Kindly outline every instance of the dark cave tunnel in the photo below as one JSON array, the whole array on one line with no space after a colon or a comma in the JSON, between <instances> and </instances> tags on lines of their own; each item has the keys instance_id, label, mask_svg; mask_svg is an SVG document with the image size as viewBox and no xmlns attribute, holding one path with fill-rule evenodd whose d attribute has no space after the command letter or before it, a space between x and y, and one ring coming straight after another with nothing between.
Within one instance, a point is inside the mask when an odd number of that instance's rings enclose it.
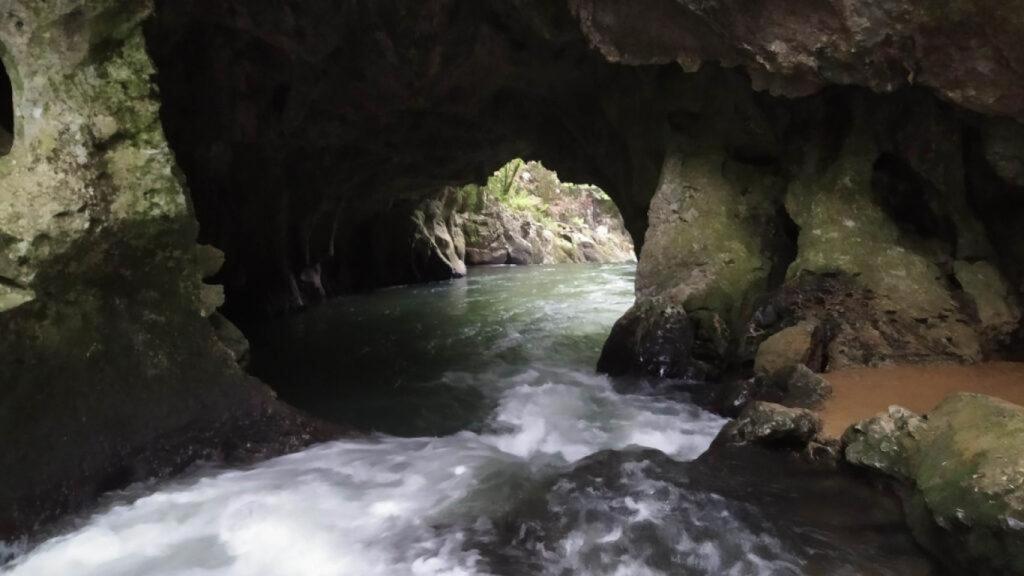
<instances>
[{"instance_id":1,"label":"dark cave tunnel","mask_svg":"<svg viewBox=\"0 0 1024 576\"><path fill-rule=\"evenodd\" d=\"M925 319L872 305L881 290L857 284L859 270L820 250L811 283L790 273L808 264L806 241L824 226L843 232L844 214L833 193L856 200L892 234L869 246L880 252L909 252L944 273L981 264L1011 301L1024 295L1024 180L1017 155L1020 130L999 136L1004 124L951 103L924 87L877 93L856 77L803 96L773 94L755 69L724 66L709 57L696 70L672 59L616 58L602 52L567 4L542 0L448 0L426 2L226 0L155 0L155 12L144 22L146 46L156 70L152 95L198 222L198 242L225 252L225 265L204 280L224 287L224 305L210 316L196 286L192 215L181 213L183 231L173 252L185 274L181 295L168 287L168 315L151 314L153 287L111 266L101 288L121 287L82 340L110 332L113 344L93 358L76 341L36 344L28 337L47 310L78 312L80 304L60 291L41 291L4 337L19 358L11 364L17 394L66 398L71 434L11 402L40 447L59 434L60 450L32 452L71 471L81 448L68 440L94 434L94 420L78 418L79 393L90 402L121 403L101 412L135 427L126 434L99 435L88 469L102 479L121 458L99 453L135 450L160 434L217 422L217 438L315 438L295 423L288 395L275 396L239 369L224 334L245 342L263 322L327 314L294 314L335 296L450 277L451 271L413 249L411 215L450 187L480 182L509 158L537 159L557 170L564 181L593 183L611 195L640 254L656 225L677 233L687 224L714 234L719 223L760 261L765 275L742 293L717 294L685 311L683 336L643 348L646 327L659 327L662 297L689 289L687 275L730 283L735 277L712 268L736 263L698 240L646 258L637 275L664 281L657 291L637 295L631 282L620 295L641 321L587 340L589 348L622 344L623 372L652 373L634 360L665 352L681 366L707 365L709 382L738 368L749 372L762 339L808 317L830 325L844 319L854 354L861 335L889 331L865 345L893 345L882 359L961 358L942 341L932 347L930 327L961 324L985 343L979 361L1024 354L1024 328L1015 317L1016 340L1007 343L1004 330L986 331L979 308L965 305L969 283L948 282L954 308ZM373 366L451 369L449 357L403 358L372 342L358 325L339 340L331 325L310 349L324 359L374 347ZM10 152L14 132L31 133L27 91L16 116L10 76L0 73L0 156ZM668 179L669 167L693 158L709 160L711 186ZM400 420L437 399L383 389L380 398L393 403ZM379 341L419 336L398 322L379 327ZM424 325L466 305L456 297L424 318ZM128 474L114 473L101 490L144 475L145 465ZM864 168L855 188L840 177L848 162ZM703 205L687 202L719 185L728 192ZM821 200L831 212L816 220L803 210ZM160 268L162 252L145 244L139 253ZM49 374L89 373L88 387ZM49 485L22 474L24 494ZM169 358L169 370L153 375L150 358ZM455 346L450 358L492 357ZM815 192L794 200L793 185L800 180ZM753 337L746 331L766 308L771 312ZM576 366L587 378L596 377L588 356ZM557 325L552 354L574 349L560 340ZM138 354L139 342L153 342L154 355ZM452 404L474 405L476 398L456 395ZM445 425L464 427L439 410ZM27 137L15 153L33 149ZM138 382L129 395L121 384Z\"/></svg>"},{"instance_id":2,"label":"dark cave tunnel","mask_svg":"<svg viewBox=\"0 0 1024 576\"><path fill-rule=\"evenodd\" d=\"M811 96L789 99L755 91L744 72L708 64L694 74L676 65L622 66L608 62L590 46L566 7L541 12L512 11L502 2L465 2L406 8L350 2L347 9L301 9L262 2L242 6L194 5L162 1L147 29L148 48L157 66L165 133L187 178L200 228L200 241L225 251L227 265L208 281L224 285L228 301L222 311L236 323L305 307L331 296L398 284L449 278L451 272L410 252L409 216L422 201L437 197L447 187L482 181L508 158L533 158L557 169L564 180L597 184L613 198L640 254L648 226L648 210L670 150L694 156L720 150L727 160L723 172L758 172L783 183L809 171L825 174L856 127L868 124L878 155L873 179L876 199L904 231L907 245L918 249L937 238L944 258L957 258L957 232L950 216L959 209L935 194L944 185L993 188L975 177L985 159L968 158L960 176L941 167L965 162L952 147L922 150L922 142L959 142L960 130L981 121L917 88L884 95L853 87L831 87ZM787 212L785 185L773 192L775 206L763 229L772 269L765 292L781 285L796 254L799 230ZM1015 231L1003 229L991 208L1010 193L976 194L973 207L991 226L998 242L1016 246ZM1007 259L1007 274L1016 279L1021 272ZM430 18L430 27L413 24Z\"/></svg>"}]
</instances>

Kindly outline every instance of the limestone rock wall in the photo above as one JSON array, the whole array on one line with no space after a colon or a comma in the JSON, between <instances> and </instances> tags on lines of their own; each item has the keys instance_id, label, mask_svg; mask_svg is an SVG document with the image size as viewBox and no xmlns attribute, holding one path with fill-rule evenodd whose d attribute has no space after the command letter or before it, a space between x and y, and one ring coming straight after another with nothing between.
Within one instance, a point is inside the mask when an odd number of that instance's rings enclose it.
<instances>
[{"instance_id":1,"label":"limestone rock wall","mask_svg":"<svg viewBox=\"0 0 1024 576\"><path fill-rule=\"evenodd\" d=\"M612 334L601 365L611 371L641 369L668 376L711 375L752 364L760 341L793 325L812 325L828 366L944 358L967 360L1019 350L1024 247L1022 7L1019 0L732 1L366 0L9 0L0 4L0 58L13 82L15 127L12 151L0 158L0 443L0 534L20 533L133 478L171 472L197 457L259 452L258 446L285 448L309 440L310 429L237 368L245 346L214 312L224 293L237 314L295 309L337 291L456 273L460 239L436 192L481 179L508 157L539 158L571 181L596 183L614 199L640 252L639 302ZM197 241L225 253L224 268L200 263Z\"/></svg>"},{"instance_id":2,"label":"limestone rock wall","mask_svg":"<svg viewBox=\"0 0 1024 576\"><path fill-rule=\"evenodd\" d=\"M226 436L246 426L251 434L260 421L270 435L295 418L274 405L268 389L243 375L217 340L203 312L203 301L217 300L217 289L202 285L195 241L197 226L159 120L159 105L141 26L151 7L145 2L128 3L114 0L49 2L13 0L0 9L0 57L14 84L15 131L12 152L0 158L0 441L5 446L0 462L0 538L30 530L39 522L93 500L98 493L134 479L168 473L201 456L238 451L225 444Z\"/></svg>"},{"instance_id":3,"label":"limestone rock wall","mask_svg":"<svg viewBox=\"0 0 1024 576\"><path fill-rule=\"evenodd\" d=\"M799 322L815 326L825 352L821 368L946 360L970 362L1015 354L1021 322L1021 276L1015 260L1021 245L1019 235L999 222L1019 221L1022 211L1015 183L992 173L1013 163L982 159L988 120L941 103L927 92L907 91L882 96L861 90L834 90L797 100L770 99L744 91L731 72L704 72L698 73L690 86L696 115L674 125L675 142L666 158L660 185L651 204L648 229L638 271L637 292L646 322L628 314L608 344L600 368L615 374L637 369L665 376L707 378L751 368L758 345L767 337ZM613 349L638 345L641 332L678 331L680 323L689 325L688 336L674 345L670 340L643 355ZM1018 124L1004 119L1010 130Z\"/></svg>"},{"instance_id":4,"label":"limestone rock wall","mask_svg":"<svg viewBox=\"0 0 1024 576\"><path fill-rule=\"evenodd\" d=\"M841 0L647 0L625 3L614 0L569 0L589 39L609 60L631 64L677 63L692 71L709 62L745 68L757 90L793 97L809 95L829 85L859 85L882 93L913 86L931 87L944 99L977 112L1024 119L1024 48L1019 41L1024 24L1024 4L1019 0L876 0L868 2Z\"/></svg>"}]
</instances>

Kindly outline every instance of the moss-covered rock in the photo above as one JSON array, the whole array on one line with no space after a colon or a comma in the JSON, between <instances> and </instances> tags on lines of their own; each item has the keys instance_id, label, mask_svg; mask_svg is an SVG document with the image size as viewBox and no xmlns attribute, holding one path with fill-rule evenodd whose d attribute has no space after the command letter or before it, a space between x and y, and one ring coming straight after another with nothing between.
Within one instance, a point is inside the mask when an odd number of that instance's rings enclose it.
<instances>
[{"instance_id":1,"label":"moss-covered rock","mask_svg":"<svg viewBox=\"0 0 1024 576\"><path fill-rule=\"evenodd\" d=\"M605 193L594 186L562 183L556 174L539 163L513 160L498 171L489 179L486 187L471 185L455 191L461 198L460 207L465 213L461 219L466 245L466 260L469 265L596 263L622 263L636 260L633 244L617 209Z\"/></svg>"},{"instance_id":2,"label":"moss-covered rock","mask_svg":"<svg viewBox=\"0 0 1024 576\"><path fill-rule=\"evenodd\" d=\"M1024 408L994 398L972 394L959 394L950 397L923 419L894 407L889 413L852 427L844 436L846 459L855 464L871 468L901 481L908 491L908 518L923 544L938 555L947 558L963 569L975 574L1016 574L1024 572L1024 450Z\"/></svg>"},{"instance_id":3,"label":"moss-covered rock","mask_svg":"<svg viewBox=\"0 0 1024 576\"><path fill-rule=\"evenodd\" d=\"M755 374L764 375L772 375L781 370L794 366L809 364L814 353L815 343L815 334L819 327L814 321L804 321L794 326L788 327L772 335L763 342L758 349L754 365Z\"/></svg>"},{"instance_id":4,"label":"moss-covered rock","mask_svg":"<svg viewBox=\"0 0 1024 576\"><path fill-rule=\"evenodd\" d=\"M219 303L216 287L204 285L195 243L197 227L163 130L141 23L151 11L150 2L16 0L5 5L0 18L0 56L13 80L16 135L11 152L0 159L0 441L7 447L0 461L0 539L32 530L61 513L91 502L99 493L137 479L170 473L201 457L241 457L310 441L310 427L291 411L278 406L268 388L245 376L216 338L206 318ZM267 428L245 445L232 445L232 435L251 435L256 421Z\"/></svg>"},{"instance_id":5,"label":"moss-covered rock","mask_svg":"<svg viewBox=\"0 0 1024 576\"><path fill-rule=\"evenodd\" d=\"M926 424L925 420L912 412L894 405L885 413L850 427L844 434L843 439L845 459L852 464L873 469L902 480L911 481L914 471L911 463L918 449L917 443L919 435Z\"/></svg>"}]
</instances>

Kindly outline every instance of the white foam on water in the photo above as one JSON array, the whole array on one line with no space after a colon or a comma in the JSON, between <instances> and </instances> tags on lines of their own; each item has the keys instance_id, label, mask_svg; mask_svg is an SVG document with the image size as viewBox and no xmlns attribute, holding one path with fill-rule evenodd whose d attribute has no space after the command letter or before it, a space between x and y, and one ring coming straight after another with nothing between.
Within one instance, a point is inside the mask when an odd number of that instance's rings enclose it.
<instances>
[{"instance_id":1,"label":"white foam on water","mask_svg":"<svg viewBox=\"0 0 1024 576\"><path fill-rule=\"evenodd\" d=\"M554 381L545 381L543 376L533 371L534 383L518 385L505 393L494 417L504 433L485 436L485 441L506 452L528 459L538 453L559 455L567 461L572 462L604 449L620 449L635 445L657 449L679 460L692 460L704 452L726 421L692 405L671 402L661 398L617 394L603 377L549 368L544 373L558 376Z\"/></svg>"},{"instance_id":2,"label":"white foam on water","mask_svg":"<svg viewBox=\"0 0 1024 576\"><path fill-rule=\"evenodd\" d=\"M644 397L615 394L605 378L584 373L529 371L512 380L493 417L494 432L479 435L467 432L440 439L400 439L391 437L330 443L261 464L249 470L223 472L165 486L160 491L93 516L79 531L46 542L11 566L9 576L298 576L385 575L450 576L488 573L479 553L466 545L466 534L459 528L499 513L515 481L531 479L599 451L637 445L658 449L682 460L698 456L724 422L691 406ZM553 373L567 383L550 382Z\"/></svg>"},{"instance_id":3,"label":"white foam on water","mask_svg":"<svg viewBox=\"0 0 1024 576\"><path fill-rule=\"evenodd\" d=\"M16 560L3 572L11 576L455 576L490 573L479 539L523 491L571 468L572 463L599 451L636 445L657 449L678 460L690 460L704 452L725 421L688 404L656 398L616 394L607 379L581 367L565 368L552 345L552 336L602 333L632 302L631 280L622 273L580 268L601 279L551 282L555 294L533 299L505 296L499 291L515 289L523 279L497 275L478 285L500 293L476 292L473 283L463 304L481 296L492 315L482 322L465 324L458 334L501 335L481 359L520 349L532 359L527 366L502 365L446 374L445 381L482 389L497 405L482 433L465 432L438 439L405 439L386 437L329 443L239 471L219 471L163 485L157 491L97 513L76 530L42 544ZM583 573L575 551L616 543L629 524L665 517L656 500L636 499L616 525L594 534L586 530L557 545L557 565ZM623 576L660 574L638 558L623 556L606 573Z\"/></svg>"},{"instance_id":4,"label":"white foam on water","mask_svg":"<svg viewBox=\"0 0 1024 576\"><path fill-rule=\"evenodd\" d=\"M556 544L547 543L539 552L545 559L545 575L586 574L595 576L672 574L758 576L800 575L803 562L787 550L777 538L746 525L735 517L733 504L713 494L688 491L672 482L673 478L651 476L646 462L626 462L618 466L618 478L592 482L571 477L561 479L549 495L549 504L565 531ZM661 556L653 564L647 556ZM619 482L624 482L629 488L623 491ZM666 567L666 555L672 558Z\"/></svg>"}]
</instances>

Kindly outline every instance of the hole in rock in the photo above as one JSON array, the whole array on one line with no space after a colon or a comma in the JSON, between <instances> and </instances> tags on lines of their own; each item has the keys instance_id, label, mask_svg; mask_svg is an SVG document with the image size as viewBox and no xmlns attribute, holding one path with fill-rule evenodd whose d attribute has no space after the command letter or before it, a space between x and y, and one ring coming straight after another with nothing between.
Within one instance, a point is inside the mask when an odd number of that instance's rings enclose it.
<instances>
[{"instance_id":1,"label":"hole in rock","mask_svg":"<svg viewBox=\"0 0 1024 576\"><path fill-rule=\"evenodd\" d=\"M557 380L592 379L597 356L611 325L631 304L634 246L612 199L596 186L564 183L540 162L510 161L479 185L447 186L423 198L399 202L355 227L356 239L347 240L316 281L327 282L327 275L373 275L398 285L406 278L449 280L341 296L297 314L244 323L253 346L251 372L276 389L283 400L317 416L362 430L402 436L436 436L481 429L521 383L555 378L538 364L563 370ZM520 409L543 410L532 398L520 398Z\"/></svg>"},{"instance_id":2,"label":"hole in rock","mask_svg":"<svg viewBox=\"0 0 1024 576\"><path fill-rule=\"evenodd\" d=\"M0 62L0 156L8 154L13 146L15 128L14 121L13 89L12 82L2 62Z\"/></svg>"}]
</instances>

